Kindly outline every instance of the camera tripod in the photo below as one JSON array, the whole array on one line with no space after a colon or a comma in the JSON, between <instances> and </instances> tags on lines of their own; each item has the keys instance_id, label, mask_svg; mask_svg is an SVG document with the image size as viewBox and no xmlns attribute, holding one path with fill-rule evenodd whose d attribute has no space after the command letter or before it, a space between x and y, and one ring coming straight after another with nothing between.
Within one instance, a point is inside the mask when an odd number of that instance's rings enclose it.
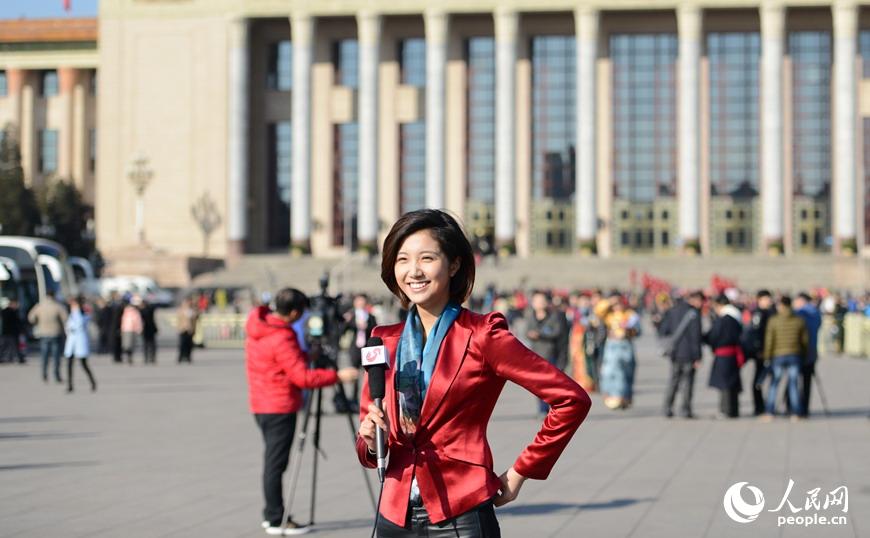
<instances>
[{"instance_id":1,"label":"camera tripod","mask_svg":"<svg viewBox=\"0 0 870 538\"><path fill-rule=\"evenodd\" d=\"M304 416L301 428L297 435L298 440L291 463L291 469L287 497L282 518L282 526L286 524L287 515L291 512L299 477L311 419L314 418L313 447L314 446L311 486L309 525L313 526L315 522L315 515L318 463L321 456L326 460L326 455L320 447L323 387L310 391L305 407ZM325 364L329 367L337 369L337 362L329 356L327 351L321 342L315 341L312 346L310 355L312 366L316 363ZM355 451L357 430L354 422L353 411L347 404L343 413L346 417L351 436L351 442ZM360 466L361 472L374 510L375 498L368 474L364 468ZM339 401L348 402L343 384L339 382L334 386L339 396Z\"/></svg>"}]
</instances>

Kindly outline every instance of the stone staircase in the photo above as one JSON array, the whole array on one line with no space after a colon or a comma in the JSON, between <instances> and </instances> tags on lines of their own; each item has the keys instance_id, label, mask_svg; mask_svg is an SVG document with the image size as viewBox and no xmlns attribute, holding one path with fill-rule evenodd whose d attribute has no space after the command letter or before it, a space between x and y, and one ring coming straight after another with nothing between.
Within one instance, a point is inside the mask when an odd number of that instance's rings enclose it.
<instances>
[{"instance_id":1,"label":"stone staircase","mask_svg":"<svg viewBox=\"0 0 870 538\"><path fill-rule=\"evenodd\" d=\"M634 282L638 286L644 273L682 287L706 287L714 274L734 281L742 288L754 290L762 287L789 292L820 287L863 291L870 282L870 267L865 259L857 257L814 256L773 258L748 256L710 257L678 257L627 256L606 259L585 257L577 255L542 255L523 259L485 260L477 267L476 292L482 292L486 285L493 283L500 289L509 289L519 286L569 289L597 287L630 287L634 273ZM380 278L380 259L369 260L362 256L354 255L338 259L322 259L284 255L246 255L231 267L198 276L193 282L193 286L249 286L258 291L275 290L285 286L296 287L310 294L319 291L318 281L325 272L330 273L330 294L360 290L379 295L387 292Z\"/></svg>"}]
</instances>

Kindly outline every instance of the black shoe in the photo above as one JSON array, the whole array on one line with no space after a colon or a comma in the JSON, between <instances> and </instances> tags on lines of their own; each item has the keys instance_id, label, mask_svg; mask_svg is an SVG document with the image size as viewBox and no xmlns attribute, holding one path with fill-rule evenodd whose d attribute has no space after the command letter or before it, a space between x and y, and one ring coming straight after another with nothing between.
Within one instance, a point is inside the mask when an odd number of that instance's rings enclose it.
<instances>
[{"instance_id":1,"label":"black shoe","mask_svg":"<svg viewBox=\"0 0 870 538\"><path fill-rule=\"evenodd\" d=\"M68 393L72 393L74 391L73 387L68 387L68 388L66 392Z\"/></svg>"},{"instance_id":2,"label":"black shoe","mask_svg":"<svg viewBox=\"0 0 870 538\"><path fill-rule=\"evenodd\" d=\"M667 410L664 412L664 416L667 418L673 418L674 414L672 410Z\"/></svg>"},{"instance_id":3,"label":"black shoe","mask_svg":"<svg viewBox=\"0 0 870 538\"><path fill-rule=\"evenodd\" d=\"M690 420L694 419L697 417L691 412L686 412L688 413L683 413L681 414L681 418L687 419Z\"/></svg>"}]
</instances>

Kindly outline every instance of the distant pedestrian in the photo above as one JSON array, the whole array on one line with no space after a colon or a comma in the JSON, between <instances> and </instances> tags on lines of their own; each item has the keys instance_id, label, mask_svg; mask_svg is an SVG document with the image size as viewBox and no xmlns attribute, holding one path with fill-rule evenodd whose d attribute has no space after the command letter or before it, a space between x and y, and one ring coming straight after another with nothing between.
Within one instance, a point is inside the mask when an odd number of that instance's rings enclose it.
<instances>
[{"instance_id":1,"label":"distant pedestrian","mask_svg":"<svg viewBox=\"0 0 870 538\"><path fill-rule=\"evenodd\" d=\"M133 365L133 355L143 331L143 326L142 317L139 308L142 300L137 296L133 296L130 303L124 307L121 320L121 329L123 353L126 357L127 364Z\"/></svg>"},{"instance_id":2,"label":"distant pedestrian","mask_svg":"<svg viewBox=\"0 0 870 538\"><path fill-rule=\"evenodd\" d=\"M527 318L527 330L526 335L530 342L530 349L548 361L551 365L557 365L561 348L562 334L564 323L564 315L552 308L550 296L542 291L535 291L532 296L530 314ZM549 406L545 401L538 399L538 413L545 416L549 411Z\"/></svg>"},{"instance_id":3,"label":"distant pedestrian","mask_svg":"<svg viewBox=\"0 0 870 538\"><path fill-rule=\"evenodd\" d=\"M19 347L20 339L23 333L23 324L19 310L19 304L16 298L12 298L4 308L0 312L0 342L0 362L14 362L25 363L25 358Z\"/></svg>"},{"instance_id":4,"label":"distant pedestrian","mask_svg":"<svg viewBox=\"0 0 870 538\"><path fill-rule=\"evenodd\" d=\"M673 405L678 391L682 388L681 416L685 418L694 418L692 407L693 392L695 373L700 364L702 356L702 332L700 311L705 298L701 291L693 291L686 300L680 299L665 315L659 327L659 334L669 340L668 357L671 361L671 374L664 404L664 415L669 418L673 416Z\"/></svg>"},{"instance_id":5,"label":"distant pedestrian","mask_svg":"<svg viewBox=\"0 0 870 538\"><path fill-rule=\"evenodd\" d=\"M189 363L192 361L193 337L198 319L199 314L192 301L189 297L183 299L177 311L177 327L179 338L179 348L178 363L185 362Z\"/></svg>"},{"instance_id":6,"label":"distant pedestrian","mask_svg":"<svg viewBox=\"0 0 870 538\"><path fill-rule=\"evenodd\" d=\"M770 361L773 375L766 403L766 412L763 416L764 420L770 420L775 413L777 390L779 382L784 374L788 376L787 387L793 417L803 417L803 409L799 392L798 381L802 364L807 352L808 342L808 335L806 324L802 318L793 312L791 298L784 295L779 302L776 315L772 317L768 323L765 335L764 358Z\"/></svg>"},{"instance_id":7,"label":"distant pedestrian","mask_svg":"<svg viewBox=\"0 0 870 538\"><path fill-rule=\"evenodd\" d=\"M64 335L64 328L68 315L65 306L56 300L54 290L47 290L45 298L37 303L28 314L28 320L34 328L34 334L40 341L40 350L42 366L42 377L44 382L48 382L48 375L49 361L53 362L53 367L55 380L59 383L63 382L60 371L61 348Z\"/></svg>"},{"instance_id":8,"label":"distant pedestrian","mask_svg":"<svg viewBox=\"0 0 870 538\"><path fill-rule=\"evenodd\" d=\"M121 321L126 302L118 293L113 291L111 294L111 299L108 306L109 310L106 320L108 323L106 328L108 345L113 357L113 363L122 363L122 350Z\"/></svg>"},{"instance_id":9,"label":"distant pedestrian","mask_svg":"<svg viewBox=\"0 0 870 538\"><path fill-rule=\"evenodd\" d=\"M356 294L353 299L353 308L345 314L344 332L349 332L352 336L349 348L349 355L351 366L361 369L361 350L366 344L374 328L378 323L376 318L371 312L371 307L367 294ZM351 399L349 403L351 410L358 413L359 397L359 383L354 381Z\"/></svg>"},{"instance_id":10,"label":"distant pedestrian","mask_svg":"<svg viewBox=\"0 0 870 538\"><path fill-rule=\"evenodd\" d=\"M74 362L79 361L89 379L92 392L96 391L97 385L93 374L88 364L88 360L90 349L88 326L90 319L84 308L85 304L82 297L76 297L70 300L70 313L66 323L66 340L64 350L64 355L67 359L67 377L68 385L67 392L73 392L74 388L73 380Z\"/></svg>"},{"instance_id":11,"label":"distant pedestrian","mask_svg":"<svg viewBox=\"0 0 870 538\"><path fill-rule=\"evenodd\" d=\"M808 344L801 370L801 396L803 417L809 416L812 379L815 373L818 356L818 336L822 321L819 310L806 293L801 293L794 301L795 313L804 319L808 334Z\"/></svg>"},{"instance_id":12,"label":"distant pedestrian","mask_svg":"<svg viewBox=\"0 0 870 538\"><path fill-rule=\"evenodd\" d=\"M98 332L97 347L96 353L101 354L106 354L110 352L110 347L109 343L111 328L112 307L103 297L99 297L95 300L93 319L96 324Z\"/></svg>"},{"instance_id":13,"label":"distant pedestrian","mask_svg":"<svg viewBox=\"0 0 870 538\"><path fill-rule=\"evenodd\" d=\"M744 336L745 342L744 347L755 364L752 389L753 393L754 415L758 416L765 412L765 402L763 392L763 385L769 373L770 365L764 357L764 343L768 320L776 314L771 293L767 290L761 289L756 295L756 306L752 313L749 330Z\"/></svg>"},{"instance_id":14,"label":"distant pedestrian","mask_svg":"<svg viewBox=\"0 0 870 538\"><path fill-rule=\"evenodd\" d=\"M147 364L156 364L156 355L157 345L156 338L158 329L155 318L155 306L146 300L143 300L139 310L142 318L143 328L142 336L144 356L144 362Z\"/></svg>"},{"instance_id":15,"label":"distant pedestrian","mask_svg":"<svg viewBox=\"0 0 870 538\"><path fill-rule=\"evenodd\" d=\"M712 349L714 356L709 382L709 386L720 391L720 413L722 417L735 418L739 417L739 394L742 389L740 374L740 369L745 361L745 357L741 344L741 337L743 329L740 312L725 295L718 295L713 302L713 307L716 315L711 328L704 337L705 341Z\"/></svg>"},{"instance_id":16,"label":"distant pedestrian","mask_svg":"<svg viewBox=\"0 0 870 538\"><path fill-rule=\"evenodd\" d=\"M600 386L605 405L611 409L626 409L631 406L636 365L636 358L633 340L640 332L640 317L632 310L628 308L619 293L613 293L608 299L600 301L596 308L596 315L606 329L606 338L603 349L600 379Z\"/></svg>"}]
</instances>

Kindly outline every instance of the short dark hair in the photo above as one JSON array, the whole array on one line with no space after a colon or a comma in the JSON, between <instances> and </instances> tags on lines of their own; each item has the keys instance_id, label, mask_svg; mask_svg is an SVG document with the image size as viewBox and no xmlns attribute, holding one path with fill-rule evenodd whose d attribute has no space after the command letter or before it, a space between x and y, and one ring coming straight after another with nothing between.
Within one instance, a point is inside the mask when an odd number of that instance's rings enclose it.
<instances>
[{"instance_id":1,"label":"short dark hair","mask_svg":"<svg viewBox=\"0 0 870 538\"><path fill-rule=\"evenodd\" d=\"M772 297L771 292L766 289L762 289L757 292L756 296L757 300L758 298L767 297Z\"/></svg>"},{"instance_id":2,"label":"short dark hair","mask_svg":"<svg viewBox=\"0 0 870 538\"><path fill-rule=\"evenodd\" d=\"M811 299L810 295L805 292L802 292L797 296L807 302L812 302L812 297Z\"/></svg>"},{"instance_id":3,"label":"short dark hair","mask_svg":"<svg viewBox=\"0 0 870 538\"><path fill-rule=\"evenodd\" d=\"M714 299L714 303L718 305L725 306L731 304L731 302L729 298L724 294L718 294Z\"/></svg>"},{"instance_id":4,"label":"short dark hair","mask_svg":"<svg viewBox=\"0 0 870 538\"><path fill-rule=\"evenodd\" d=\"M400 301L404 310L410 306L410 300L402 291L395 277L395 266L400 248L408 237L422 230L428 230L436 241L450 264L459 259L459 268L450 279L449 292L450 301L461 304L471 295L475 277L475 264L473 251L467 237L458 222L447 212L436 209L423 209L406 213L395 222L385 240L382 253L381 278L388 288Z\"/></svg>"},{"instance_id":5,"label":"short dark hair","mask_svg":"<svg viewBox=\"0 0 870 538\"><path fill-rule=\"evenodd\" d=\"M694 299L699 299L703 302L705 300L705 296L703 292L700 290L694 290L689 294L689 298Z\"/></svg>"},{"instance_id":6,"label":"short dark hair","mask_svg":"<svg viewBox=\"0 0 870 538\"><path fill-rule=\"evenodd\" d=\"M785 307L790 308L791 308L792 304L792 300L790 296L785 295L781 297L779 302Z\"/></svg>"},{"instance_id":7,"label":"short dark hair","mask_svg":"<svg viewBox=\"0 0 870 538\"><path fill-rule=\"evenodd\" d=\"M292 311L303 311L309 307L309 301L306 295L297 289L291 288L283 288L275 294L275 304L276 310L280 315L285 316L289 315Z\"/></svg>"}]
</instances>

